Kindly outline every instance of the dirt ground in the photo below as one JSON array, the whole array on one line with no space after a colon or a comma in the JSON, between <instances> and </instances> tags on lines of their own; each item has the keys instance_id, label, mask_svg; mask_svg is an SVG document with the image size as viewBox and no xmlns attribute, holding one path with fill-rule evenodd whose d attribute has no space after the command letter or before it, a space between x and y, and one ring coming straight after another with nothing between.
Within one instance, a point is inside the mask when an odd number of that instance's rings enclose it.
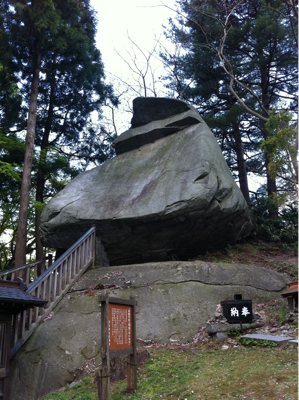
<instances>
[{"instance_id":1,"label":"dirt ground","mask_svg":"<svg viewBox=\"0 0 299 400\"><path fill-rule=\"evenodd\" d=\"M213 251L211 251L204 255L196 257L196 260L224 263L228 263L249 264L258 267L274 270L281 273L285 273L291 282L298 279L298 251L283 244L270 242L264 242L259 240L253 239L250 240L246 239L246 242L236 244L232 246L228 246L224 249Z\"/></svg>"}]
</instances>

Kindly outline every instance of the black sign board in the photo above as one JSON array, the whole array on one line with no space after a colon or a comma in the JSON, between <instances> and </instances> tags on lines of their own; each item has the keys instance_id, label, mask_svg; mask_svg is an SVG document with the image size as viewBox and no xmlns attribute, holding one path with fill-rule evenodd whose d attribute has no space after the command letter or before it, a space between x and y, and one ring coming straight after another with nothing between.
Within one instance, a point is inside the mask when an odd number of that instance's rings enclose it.
<instances>
[{"instance_id":1,"label":"black sign board","mask_svg":"<svg viewBox=\"0 0 299 400\"><path fill-rule=\"evenodd\" d=\"M239 323L248 323L252 322L253 317L252 312L252 300L225 300L227 301L222 301L221 303L223 310L223 314L227 320L228 322Z\"/></svg>"}]
</instances>

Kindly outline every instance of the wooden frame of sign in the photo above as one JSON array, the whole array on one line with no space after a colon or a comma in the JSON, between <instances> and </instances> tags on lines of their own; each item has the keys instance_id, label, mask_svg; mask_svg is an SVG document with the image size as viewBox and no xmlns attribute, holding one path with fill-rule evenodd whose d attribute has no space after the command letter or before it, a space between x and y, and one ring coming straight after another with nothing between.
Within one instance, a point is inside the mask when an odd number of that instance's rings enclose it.
<instances>
[{"instance_id":1,"label":"wooden frame of sign","mask_svg":"<svg viewBox=\"0 0 299 400\"><path fill-rule=\"evenodd\" d=\"M127 372L128 392L134 392L137 388L136 344L136 320L135 316L137 304L135 300L129 300L111 297L107 295L101 299L101 331L102 349L101 356L102 360L101 379L101 392L102 400L110 400L110 356L128 355L127 364L128 367Z\"/></svg>"}]
</instances>

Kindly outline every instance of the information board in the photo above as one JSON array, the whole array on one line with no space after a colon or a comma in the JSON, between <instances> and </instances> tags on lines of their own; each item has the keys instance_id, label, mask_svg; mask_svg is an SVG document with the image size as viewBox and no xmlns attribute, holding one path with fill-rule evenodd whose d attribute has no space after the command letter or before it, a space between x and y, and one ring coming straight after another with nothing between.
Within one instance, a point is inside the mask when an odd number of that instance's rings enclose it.
<instances>
[{"instance_id":1,"label":"information board","mask_svg":"<svg viewBox=\"0 0 299 400\"><path fill-rule=\"evenodd\" d=\"M109 350L115 350L129 348L133 348L132 339L132 307L130 306L109 303Z\"/></svg>"},{"instance_id":2,"label":"information board","mask_svg":"<svg viewBox=\"0 0 299 400\"><path fill-rule=\"evenodd\" d=\"M111 400L110 389L110 357L127 356L127 380L128 384L127 391L131 393L137 390L137 366L136 355L137 351L136 340L136 309L137 303L135 299L125 299L113 297L109 297L109 293L106 293L101 299L101 349L102 369L100 370L99 387L100 398L107 400Z\"/></svg>"}]
</instances>

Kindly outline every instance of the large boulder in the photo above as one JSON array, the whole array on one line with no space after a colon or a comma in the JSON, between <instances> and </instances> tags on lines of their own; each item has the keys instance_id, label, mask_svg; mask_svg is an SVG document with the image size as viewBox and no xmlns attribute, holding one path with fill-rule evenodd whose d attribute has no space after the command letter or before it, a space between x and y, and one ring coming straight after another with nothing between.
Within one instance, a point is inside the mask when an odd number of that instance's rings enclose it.
<instances>
[{"instance_id":1,"label":"large boulder","mask_svg":"<svg viewBox=\"0 0 299 400\"><path fill-rule=\"evenodd\" d=\"M100 304L101 296L107 292L106 286L110 287L110 296L128 299L133 297L137 299L136 318L136 326L137 344L142 346L147 341L162 343L169 343L174 340L190 341L200 328L206 326L206 322L214 315L216 307L222 300L231 300L236 293L242 294L244 299L251 299L253 304L262 303L269 300L281 298L281 294L286 288L288 279L285 275L269 270L248 265L174 261L170 262L141 264L92 269L86 272L54 310L54 317L42 323L12 359L10 366L10 400L35 400L48 393L82 378L96 370L101 362L101 323Z\"/></svg>"},{"instance_id":2,"label":"large boulder","mask_svg":"<svg viewBox=\"0 0 299 400\"><path fill-rule=\"evenodd\" d=\"M248 235L252 229L252 225L245 200L233 178L212 132L194 108L184 102L172 99L146 98L137 98L133 103L134 112L132 122L133 127L118 137L115 142L117 157L94 169L80 174L49 202L41 215L41 234L43 243L48 246L60 249L68 249L92 224L96 226L99 245L103 244L112 265L118 265L177 259L185 260L204 252L209 248L217 248L236 241Z\"/></svg>"}]
</instances>

